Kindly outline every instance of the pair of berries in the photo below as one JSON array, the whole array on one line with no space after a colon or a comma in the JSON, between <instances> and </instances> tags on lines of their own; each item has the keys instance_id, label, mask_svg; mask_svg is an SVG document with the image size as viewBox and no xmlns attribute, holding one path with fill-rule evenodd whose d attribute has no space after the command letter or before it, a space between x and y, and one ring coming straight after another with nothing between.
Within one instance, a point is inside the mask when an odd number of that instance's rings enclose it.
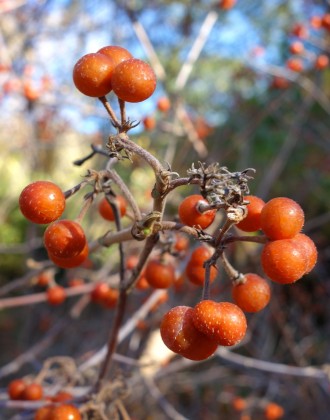
<instances>
[{"instance_id":1,"label":"pair of berries","mask_svg":"<svg viewBox=\"0 0 330 420\"><path fill-rule=\"evenodd\" d=\"M163 316L160 328L161 337L165 345L174 352L188 359L197 361L206 359L215 353L218 346L232 346L238 344L244 337L246 332L247 326L246 318L242 310L235 304L228 302L217 302L210 300L202 300L193 308L186 306L178 306L173 308Z\"/></svg>"},{"instance_id":2,"label":"pair of berries","mask_svg":"<svg viewBox=\"0 0 330 420\"><path fill-rule=\"evenodd\" d=\"M95 53L89 53L80 58L75 65L73 71L73 80L76 87L79 91L88 96L95 97L102 97L113 91L120 100L134 103L143 101L150 97L156 88L156 76L150 65L143 61L133 57L129 51L119 46L107 46L102 48Z\"/></svg>"},{"instance_id":3,"label":"pair of berries","mask_svg":"<svg viewBox=\"0 0 330 420\"><path fill-rule=\"evenodd\" d=\"M289 198L283 197L277 197L265 203L259 198L254 196L247 196L246 198L250 203L247 207L248 212L246 218L236 226L242 230L250 232L261 229L270 240L264 245L261 256L261 261L264 272L269 278L275 282L283 284L293 283L312 270L316 263L317 259L317 250L313 241L306 235L301 232L304 222L304 212L297 202Z\"/></svg>"}]
</instances>

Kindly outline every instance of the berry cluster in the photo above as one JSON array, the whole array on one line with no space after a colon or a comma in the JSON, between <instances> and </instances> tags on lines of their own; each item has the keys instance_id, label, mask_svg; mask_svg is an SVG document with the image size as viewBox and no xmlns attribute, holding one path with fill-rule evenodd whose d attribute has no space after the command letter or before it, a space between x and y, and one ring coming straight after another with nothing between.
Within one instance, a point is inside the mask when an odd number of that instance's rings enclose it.
<instances>
[{"instance_id":1,"label":"berry cluster","mask_svg":"<svg viewBox=\"0 0 330 420\"><path fill-rule=\"evenodd\" d=\"M130 140L127 134L132 125L126 118L125 102L139 102L148 98L156 88L156 79L150 65L134 58L127 50L116 46L107 46L94 53L83 56L74 66L73 79L77 88L86 95L100 98L117 133L110 136L105 150L96 149L86 158L79 161L79 165L98 153L116 161L136 155L152 168L155 176L155 185L151 193L153 208L148 214L141 211L129 189L111 165L101 171L90 170L80 184L64 193L57 185L47 181L37 181L24 188L19 199L20 210L27 219L38 224L48 224L44 234L44 244L50 260L57 266L66 269L77 267L86 262L90 247L81 224L83 218L97 196L102 195L97 211L106 221L115 222L116 232L108 232L98 240L98 245L109 246L118 242L120 254L118 282L115 287L104 281L95 282L89 300L108 308L117 308L117 316L109 352L115 350L120 322L124 316L127 295L133 290L182 288L185 277L198 292L203 287L202 295L194 306L179 305L172 308L162 318L160 332L164 343L172 351L186 358L197 361L206 359L215 353L219 346L235 346L244 339L247 329L245 312L254 313L263 310L271 299L271 289L267 280L256 273L239 273L228 261L226 251L228 244L237 241L248 241L262 244L261 263L265 276L274 282L284 284L293 283L312 270L317 260L317 250L312 240L301 232L304 222L304 212L294 200L279 196L265 203L261 198L250 195L249 184L254 170L250 168L239 172L232 172L217 163L207 165L201 162L187 171L187 177L183 177L164 166L149 152ZM233 302L217 301L210 298L210 290L219 273L219 263L230 278ZM199 191L184 198L177 206L178 220L166 220L166 198L177 187L195 185ZM86 186L92 187L92 191L85 195L81 211L76 220L62 219L67 199ZM39 282L48 288L47 299L50 304L58 305L66 299L65 288L56 285L53 277ZM68 405L40 408L40 419L44 413L46 419L59 418L56 409L69 410ZM141 252L125 257L123 241L145 244ZM117 118L105 96L113 90L120 104L121 119ZM130 227L121 228L121 220L127 213L128 206L131 212L128 216ZM189 236L200 242L189 254ZM242 237L240 231L261 233ZM169 297L166 292L156 307ZM184 262L184 270L178 267L177 261ZM113 190L113 183L120 192L117 196ZM168 109L163 103L162 113ZM111 353L105 360L111 360ZM183 271L177 276L177 270Z\"/></svg>"},{"instance_id":2,"label":"berry cluster","mask_svg":"<svg viewBox=\"0 0 330 420\"><path fill-rule=\"evenodd\" d=\"M128 50L118 46L105 46L95 53L89 53L80 58L75 65L73 71L73 80L75 85L79 91L88 96L95 97L102 97L108 94L112 91L123 101L130 102L140 102L145 100L151 96L156 87L156 77L150 65L139 59L134 58Z\"/></svg>"}]
</instances>

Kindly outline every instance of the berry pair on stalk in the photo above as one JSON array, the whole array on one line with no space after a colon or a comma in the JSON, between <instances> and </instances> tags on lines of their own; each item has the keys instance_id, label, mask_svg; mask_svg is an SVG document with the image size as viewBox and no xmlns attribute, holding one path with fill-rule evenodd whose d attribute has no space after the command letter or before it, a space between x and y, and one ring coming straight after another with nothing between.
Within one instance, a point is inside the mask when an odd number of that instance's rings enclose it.
<instances>
[{"instance_id":1,"label":"berry pair on stalk","mask_svg":"<svg viewBox=\"0 0 330 420\"><path fill-rule=\"evenodd\" d=\"M286 197L277 197L272 199L266 203L258 197L254 196L246 196L245 199L250 202L247 206L247 217L235 226L246 232L253 232L261 229L268 239L263 248L261 255L261 264L266 275L275 282L282 284L287 284L292 283L298 280L304 275L309 273L315 265L317 260L317 250L315 245L311 238L301 232L303 227L305 218L303 210L298 203L291 199Z\"/></svg>"},{"instance_id":2,"label":"berry pair on stalk","mask_svg":"<svg viewBox=\"0 0 330 420\"><path fill-rule=\"evenodd\" d=\"M95 53L89 53L80 58L75 65L73 71L73 80L76 87L79 91L88 96L95 97L102 97L113 91L120 100L134 103L143 101L150 97L156 88L156 77L150 65L139 59L134 58L129 51L119 46L107 46L102 48Z\"/></svg>"},{"instance_id":3,"label":"berry pair on stalk","mask_svg":"<svg viewBox=\"0 0 330 420\"><path fill-rule=\"evenodd\" d=\"M202 300L193 308L186 306L176 306L166 313L162 320L160 328L161 337L166 346L174 352L188 359L197 361L206 359L215 353L218 346L232 346L238 344L244 337L246 332L247 326L246 318L242 310L235 304L228 302L217 302L210 300Z\"/></svg>"}]
</instances>

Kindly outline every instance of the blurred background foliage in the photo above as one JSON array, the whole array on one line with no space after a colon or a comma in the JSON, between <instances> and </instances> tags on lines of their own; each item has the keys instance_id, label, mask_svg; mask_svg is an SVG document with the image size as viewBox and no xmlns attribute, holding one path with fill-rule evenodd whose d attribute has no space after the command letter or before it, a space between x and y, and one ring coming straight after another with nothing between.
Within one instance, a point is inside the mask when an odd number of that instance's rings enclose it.
<instances>
[{"instance_id":1,"label":"blurred background foliage","mask_svg":"<svg viewBox=\"0 0 330 420\"><path fill-rule=\"evenodd\" d=\"M241 170L252 166L257 172L250 191L266 200L274 196L288 196L298 201L305 210L307 223L305 230L319 247L319 266L301 286L301 295L329 296L330 176L329 142L330 122L330 68L318 72L314 67L315 56L330 53L330 32L311 26L311 18L329 12L328 1L286 0L238 0L234 8L228 11L220 10L217 1L205 0L168 1L48 0L1 0L0 5L0 201L0 285L26 273L25 262L42 236L43 228L32 226L22 217L18 209L18 197L23 187L33 180L42 179L54 180L64 191L77 184L90 168L101 169L105 163L103 157L89 161L81 167L73 165L73 161L89 154L91 145L105 145L108 135L114 131L101 104L77 91L72 83L72 67L81 56L107 45L120 45L130 50L133 55L151 63L159 77L155 94L144 103L127 105L127 113L131 120L142 121L131 133L131 138L149 150L183 176L192 163L217 161L232 170ZM145 212L151 208L150 192L153 184L152 172L135 159L133 163L123 162L116 166ZM304 70L301 74L292 72L286 67L290 44L298 38L291 33L297 23L308 26L309 36L303 40L307 52L304 57ZM91 210L84 223L88 237L95 240L106 228L106 224ZM188 190L183 188L172 193L167 210L167 218L175 218L178 204ZM67 215L75 218L81 206L83 194L68 201ZM169 96L173 108L165 114L157 110L157 100L163 96ZM287 290L279 292L282 304L286 304L296 292ZM142 122L147 115L155 118L156 127L149 131ZM321 279L322 292L313 288L311 282ZM329 310L318 308L321 319L327 318ZM326 346L316 357L319 362L326 353ZM110 93L109 100L117 110L116 100ZM2 322L5 326L9 319L2 315ZM307 303L304 309L314 311ZM195 56L190 55L193 44ZM196 40L201 42L199 51ZM212 397L205 395L205 401Z\"/></svg>"}]
</instances>

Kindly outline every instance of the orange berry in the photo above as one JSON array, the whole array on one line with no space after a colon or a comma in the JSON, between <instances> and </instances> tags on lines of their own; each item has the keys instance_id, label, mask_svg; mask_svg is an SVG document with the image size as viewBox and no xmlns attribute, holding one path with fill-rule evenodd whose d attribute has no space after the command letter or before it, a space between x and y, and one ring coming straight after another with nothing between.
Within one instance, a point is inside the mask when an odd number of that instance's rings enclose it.
<instances>
[{"instance_id":1,"label":"orange berry","mask_svg":"<svg viewBox=\"0 0 330 420\"><path fill-rule=\"evenodd\" d=\"M181 355L186 358L196 361L206 359L212 355L216 350L218 346L215 342L207 337L194 326L193 319L193 308L185 306L178 306L173 308L164 315L160 327L160 331L163 342L169 349L176 353Z\"/></svg>"},{"instance_id":2,"label":"orange berry","mask_svg":"<svg viewBox=\"0 0 330 420\"><path fill-rule=\"evenodd\" d=\"M267 281L261 277L253 273L249 273L244 275L244 282L234 285L232 289L232 294L234 302L245 312L256 312L260 311L266 307L269 302L271 295L271 290L269 285Z\"/></svg>"},{"instance_id":3,"label":"orange berry","mask_svg":"<svg viewBox=\"0 0 330 420\"><path fill-rule=\"evenodd\" d=\"M83 249L79 254L72 257L65 258L61 258L53 255L51 253L47 253L49 258L53 263L59 267L68 269L69 268L74 268L82 265L87 259L89 251L88 245L87 241Z\"/></svg>"},{"instance_id":4,"label":"orange berry","mask_svg":"<svg viewBox=\"0 0 330 420\"><path fill-rule=\"evenodd\" d=\"M23 392L23 399L25 400L34 401L42 399L43 395L43 389L41 385L37 383L31 383L27 385Z\"/></svg>"},{"instance_id":5,"label":"orange berry","mask_svg":"<svg viewBox=\"0 0 330 420\"><path fill-rule=\"evenodd\" d=\"M228 302L217 302L210 300L202 300L194 307L193 314L193 322L196 328L211 340L222 346L231 346L239 343L244 337L246 332L247 326L246 318L242 310L235 304Z\"/></svg>"},{"instance_id":6,"label":"orange berry","mask_svg":"<svg viewBox=\"0 0 330 420\"><path fill-rule=\"evenodd\" d=\"M291 239L298 241L299 245L303 246L305 256L307 261L307 265L306 269L305 274L308 274L314 267L317 261L318 256L318 252L314 242L313 241L313 240L306 235L302 233L299 233L294 237Z\"/></svg>"},{"instance_id":7,"label":"orange berry","mask_svg":"<svg viewBox=\"0 0 330 420\"><path fill-rule=\"evenodd\" d=\"M124 48L120 46L114 46L110 45L112 46L106 46L97 51L97 53L106 55L106 56L110 57L113 61L115 66L128 59L133 58L132 54L127 50Z\"/></svg>"},{"instance_id":8,"label":"orange berry","mask_svg":"<svg viewBox=\"0 0 330 420\"><path fill-rule=\"evenodd\" d=\"M153 93L156 87L156 77L154 72L150 65L140 59L131 58L120 63L114 70L112 76L112 87L114 92L121 100L134 103L143 101L149 98Z\"/></svg>"},{"instance_id":9,"label":"orange berry","mask_svg":"<svg viewBox=\"0 0 330 420\"><path fill-rule=\"evenodd\" d=\"M171 105L170 101L168 97L162 96L164 97L160 97L157 102L157 106L158 110L164 113L168 112L171 107Z\"/></svg>"},{"instance_id":10,"label":"orange berry","mask_svg":"<svg viewBox=\"0 0 330 420\"><path fill-rule=\"evenodd\" d=\"M178 212L181 222L189 226L195 226L199 225L203 229L204 229L211 225L214 219L216 214L216 210L208 210L202 213L200 212L198 208L200 204L209 204L201 195L196 195L187 196L181 203L178 209Z\"/></svg>"},{"instance_id":11,"label":"orange berry","mask_svg":"<svg viewBox=\"0 0 330 420\"><path fill-rule=\"evenodd\" d=\"M103 197L99 204L98 210L101 216L106 220L113 221L115 220L115 216L113 210L106 197ZM124 197L119 195L120 196L116 196L114 200L115 200L119 209L120 217L121 217L125 216L127 208L127 203Z\"/></svg>"},{"instance_id":12,"label":"orange berry","mask_svg":"<svg viewBox=\"0 0 330 420\"><path fill-rule=\"evenodd\" d=\"M275 403L271 402L267 404L264 411L265 417L268 420L277 420L283 417L284 413L284 409L279 405Z\"/></svg>"},{"instance_id":13,"label":"orange berry","mask_svg":"<svg viewBox=\"0 0 330 420\"><path fill-rule=\"evenodd\" d=\"M173 283L175 278L175 270L173 266L169 263L163 262L158 259L153 259L148 261L145 270L145 277L148 282L150 286L161 289L170 287Z\"/></svg>"},{"instance_id":14,"label":"orange berry","mask_svg":"<svg viewBox=\"0 0 330 420\"><path fill-rule=\"evenodd\" d=\"M150 115L145 117L144 116L143 123L145 130L149 131L153 130L156 126L156 121L154 117L155 116Z\"/></svg>"},{"instance_id":15,"label":"orange berry","mask_svg":"<svg viewBox=\"0 0 330 420\"><path fill-rule=\"evenodd\" d=\"M27 386L25 381L22 379L15 379L10 382L7 389L8 394L10 399L15 400L22 400L23 398L23 393L26 387Z\"/></svg>"},{"instance_id":16,"label":"orange berry","mask_svg":"<svg viewBox=\"0 0 330 420\"><path fill-rule=\"evenodd\" d=\"M47 300L50 305L55 306L62 304L65 300L66 298L66 294L65 289L61 286L56 285L51 287L47 290Z\"/></svg>"},{"instance_id":17,"label":"orange berry","mask_svg":"<svg viewBox=\"0 0 330 420\"><path fill-rule=\"evenodd\" d=\"M304 213L299 204L290 198L282 197L277 197L267 202L262 209L260 217L261 228L266 235L268 237L273 240L282 239L286 239L294 237L302 229L304 222Z\"/></svg>"},{"instance_id":18,"label":"orange berry","mask_svg":"<svg viewBox=\"0 0 330 420\"><path fill-rule=\"evenodd\" d=\"M235 6L236 0L220 0L220 1L219 5L221 9L228 10Z\"/></svg>"},{"instance_id":19,"label":"orange berry","mask_svg":"<svg viewBox=\"0 0 330 420\"><path fill-rule=\"evenodd\" d=\"M296 41L297 42L293 42L290 46L290 52L293 54L301 54L304 50L304 44L302 42Z\"/></svg>"},{"instance_id":20,"label":"orange berry","mask_svg":"<svg viewBox=\"0 0 330 420\"><path fill-rule=\"evenodd\" d=\"M85 55L78 60L73 69L73 80L76 87L79 91L88 96L95 97L101 97L106 95L112 90L112 81L111 81L113 72L116 65L113 59L104 54L98 53L91 53Z\"/></svg>"},{"instance_id":21,"label":"orange berry","mask_svg":"<svg viewBox=\"0 0 330 420\"><path fill-rule=\"evenodd\" d=\"M307 266L307 258L301 245L296 239L282 239L268 242L263 248L261 256L261 261L264 272L272 281L282 284L292 283L300 279L305 274Z\"/></svg>"},{"instance_id":22,"label":"orange berry","mask_svg":"<svg viewBox=\"0 0 330 420\"><path fill-rule=\"evenodd\" d=\"M246 232L253 232L259 230L261 227L260 223L260 219L261 211L265 204L265 202L261 198L254 196L250 195L243 198L250 203L247 206L247 214L245 218L240 222L236 224L238 228Z\"/></svg>"},{"instance_id":23,"label":"orange berry","mask_svg":"<svg viewBox=\"0 0 330 420\"><path fill-rule=\"evenodd\" d=\"M292 32L292 34L300 38L307 38L309 34L309 32L306 26L300 23L298 23L293 27Z\"/></svg>"},{"instance_id":24,"label":"orange berry","mask_svg":"<svg viewBox=\"0 0 330 420\"><path fill-rule=\"evenodd\" d=\"M317 70L323 70L329 66L329 60L328 56L322 54L318 56L317 57L315 61L314 66Z\"/></svg>"},{"instance_id":25,"label":"orange berry","mask_svg":"<svg viewBox=\"0 0 330 420\"><path fill-rule=\"evenodd\" d=\"M234 397L232 401L232 407L233 407L235 411L243 411L247 407L247 403L246 400L240 397Z\"/></svg>"},{"instance_id":26,"label":"orange berry","mask_svg":"<svg viewBox=\"0 0 330 420\"><path fill-rule=\"evenodd\" d=\"M288 59L286 64L287 68L295 72L301 72L303 69L303 63L301 59L297 58L292 58Z\"/></svg>"}]
</instances>

